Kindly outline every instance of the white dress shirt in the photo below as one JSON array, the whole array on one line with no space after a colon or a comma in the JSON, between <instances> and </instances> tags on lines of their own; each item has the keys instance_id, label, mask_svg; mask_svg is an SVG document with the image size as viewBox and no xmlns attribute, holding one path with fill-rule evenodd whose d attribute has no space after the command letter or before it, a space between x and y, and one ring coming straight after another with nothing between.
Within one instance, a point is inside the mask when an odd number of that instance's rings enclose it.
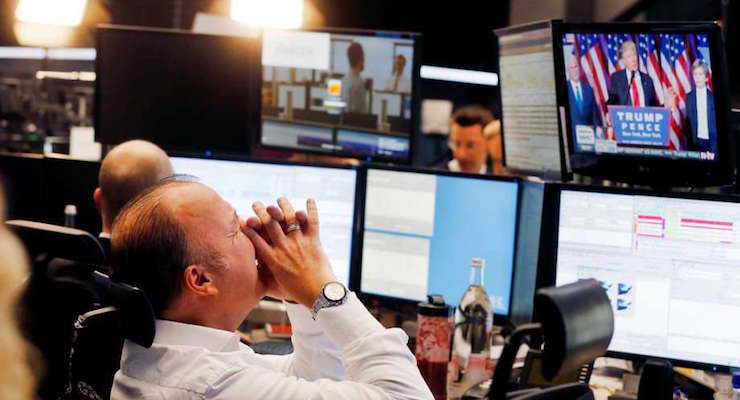
<instances>
[{"instance_id":1,"label":"white dress shirt","mask_svg":"<svg viewBox=\"0 0 740 400\"><path fill-rule=\"evenodd\" d=\"M137 399L331 399L433 399L431 393L419 373L415 359L406 346L408 338L399 328L384 329L368 312L353 293L349 293L348 301L340 306L320 310L315 321L304 306L288 304L287 309L292 324L294 353L286 356L259 355L241 343L236 333L199 326L159 320L153 345L148 349L127 340L124 345L120 370L116 373L111 395L112 400Z\"/></svg>"},{"instance_id":2,"label":"white dress shirt","mask_svg":"<svg viewBox=\"0 0 740 400\"><path fill-rule=\"evenodd\" d=\"M697 121L697 137L700 139L709 140L708 124L707 103L707 88L705 87L701 89L696 89L696 99Z\"/></svg>"},{"instance_id":3,"label":"white dress shirt","mask_svg":"<svg viewBox=\"0 0 740 400\"><path fill-rule=\"evenodd\" d=\"M454 172L462 172L461 167L457 159L452 159L447 163L448 169L449 171ZM486 174L487 172L487 166L485 162L483 164L478 172L480 174Z\"/></svg>"},{"instance_id":4,"label":"white dress shirt","mask_svg":"<svg viewBox=\"0 0 740 400\"><path fill-rule=\"evenodd\" d=\"M635 76L634 78L634 82L637 86L640 105L647 106L645 102L645 98L642 84L641 83L641 75L638 71L634 71ZM629 70L625 69L627 78L629 97L632 98L630 81L631 77L631 74Z\"/></svg>"},{"instance_id":5,"label":"white dress shirt","mask_svg":"<svg viewBox=\"0 0 740 400\"><path fill-rule=\"evenodd\" d=\"M411 93L411 82L408 76L402 74L399 76L393 73L390 78L386 81L385 86L385 90L398 92L399 93ZM397 88L393 89L397 78L398 80Z\"/></svg>"}]
</instances>

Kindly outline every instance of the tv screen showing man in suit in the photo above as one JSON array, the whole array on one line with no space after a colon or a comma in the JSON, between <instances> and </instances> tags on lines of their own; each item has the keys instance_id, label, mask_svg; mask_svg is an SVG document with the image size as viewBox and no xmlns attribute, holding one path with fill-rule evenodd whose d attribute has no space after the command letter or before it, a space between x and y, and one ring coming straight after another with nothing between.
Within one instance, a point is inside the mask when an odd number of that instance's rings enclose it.
<instances>
[{"instance_id":1,"label":"tv screen showing man in suit","mask_svg":"<svg viewBox=\"0 0 740 400\"><path fill-rule=\"evenodd\" d=\"M703 33L566 33L562 36L568 99L569 129L576 153L616 154L704 160L715 160L717 153L717 130L708 34Z\"/></svg>"}]
</instances>

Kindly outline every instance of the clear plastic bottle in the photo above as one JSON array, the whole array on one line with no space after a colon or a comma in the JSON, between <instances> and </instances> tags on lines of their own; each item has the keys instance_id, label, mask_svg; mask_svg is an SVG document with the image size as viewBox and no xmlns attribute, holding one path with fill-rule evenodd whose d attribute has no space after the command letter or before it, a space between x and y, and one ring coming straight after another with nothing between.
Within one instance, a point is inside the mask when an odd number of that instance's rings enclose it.
<instances>
[{"instance_id":1,"label":"clear plastic bottle","mask_svg":"<svg viewBox=\"0 0 740 400\"><path fill-rule=\"evenodd\" d=\"M471 264L470 284L461 299L455 311L452 356L450 364L448 379L448 399L455 399L461 397L464 392L474 385L492 377L493 369L490 358L491 335L493 322L492 305L489 297L484 288L484 277L485 261L480 258L473 258Z\"/></svg>"}]
</instances>

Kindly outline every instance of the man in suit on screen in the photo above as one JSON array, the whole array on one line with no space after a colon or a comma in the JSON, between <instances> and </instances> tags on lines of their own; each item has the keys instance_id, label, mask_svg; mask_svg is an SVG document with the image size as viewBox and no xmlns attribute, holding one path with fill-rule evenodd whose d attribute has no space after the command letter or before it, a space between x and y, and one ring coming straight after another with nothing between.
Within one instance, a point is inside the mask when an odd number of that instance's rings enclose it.
<instances>
[{"instance_id":1,"label":"man in suit on screen","mask_svg":"<svg viewBox=\"0 0 740 400\"><path fill-rule=\"evenodd\" d=\"M627 105L637 107L650 107L659 106L658 100L656 96L655 87L651 77L649 75L638 70L638 55L635 43L631 41L626 41L622 43L620 50L621 58L625 68L610 75L610 84L608 92L609 96L607 104L612 105Z\"/></svg>"},{"instance_id":2,"label":"man in suit on screen","mask_svg":"<svg viewBox=\"0 0 740 400\"><path fill-rule=\"evenodd\" d=\"M595 100L594 93L589 84L580 81L580 65L575 57L570 57L567 64L568 82L568 98L570 107L571 127L571 132L576 133L576 126L581 125L590 126L594 128L601 125L600 111Z\"/></svg>"}]
</instances>

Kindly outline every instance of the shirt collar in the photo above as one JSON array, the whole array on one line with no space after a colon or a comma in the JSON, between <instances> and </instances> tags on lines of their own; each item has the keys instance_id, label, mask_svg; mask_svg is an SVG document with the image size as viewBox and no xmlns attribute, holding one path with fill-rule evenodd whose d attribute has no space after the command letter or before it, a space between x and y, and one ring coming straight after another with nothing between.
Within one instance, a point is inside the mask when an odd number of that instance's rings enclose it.
<instances>
[{"instance_id":1,"label":"shirt collar","mask_svg":"<svg viewBox=\"0 0 740 400\"><path fill-rule=\"evenodd\" d=\"M461 168L458 161L456 159L452 159L452 160L448 162L448 169L453 172L461 172ZM487 171L486 164L484 163L478 173L481 174L486 174Z\"/></svg>"},{"instance_id":2,"label":"shirt collar","mask_svg":"<svg viewBox=\"0 0 740 400\"><path fill-rule=\"evenodd\" d=\"M154 341L155 344L176 346L186 346L201 347L214 352L233 351L238 350L240 341L239 337L236 333L208 327L165 320L156 320L156 331Z\"/></svg>"}]
</instances>

